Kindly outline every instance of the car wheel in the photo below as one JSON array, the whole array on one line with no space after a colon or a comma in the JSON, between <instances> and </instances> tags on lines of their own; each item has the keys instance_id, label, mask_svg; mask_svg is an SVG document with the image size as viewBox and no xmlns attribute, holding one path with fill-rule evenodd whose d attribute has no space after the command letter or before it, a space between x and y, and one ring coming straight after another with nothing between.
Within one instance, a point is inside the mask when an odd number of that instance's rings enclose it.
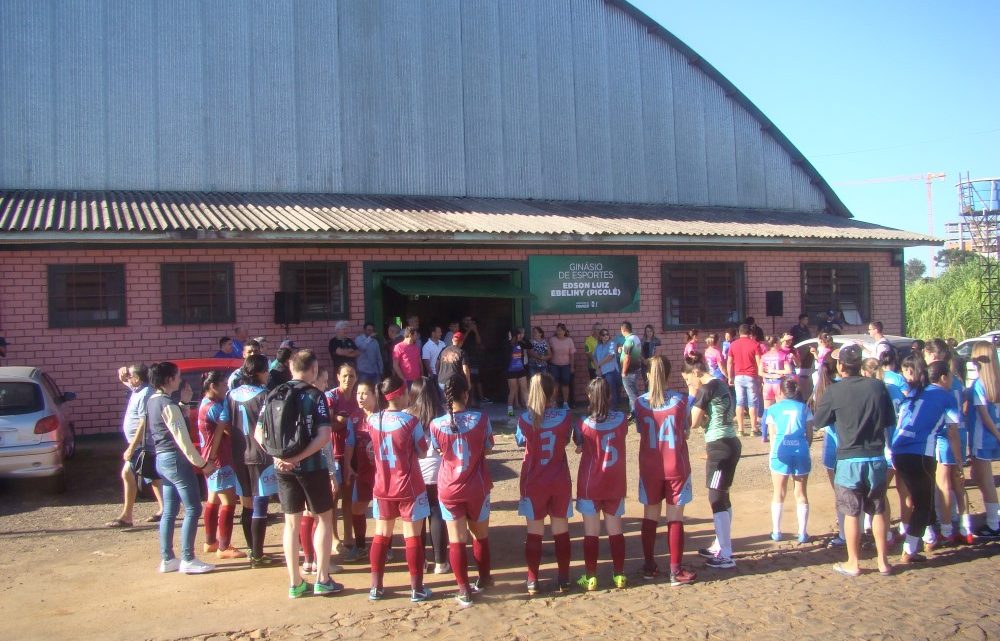
<instances>
[{"instance_id":1,"label":"car wheel","mask_svg":"<svg viewBox=\"0 0 1000 641\"><path fill-rule=\"evenodd\" d=\"M74 423L70 422L63 441L63 459L66 460L72 459L75 455L76 451L75 430Z\"/></svg>"}]
</instances>

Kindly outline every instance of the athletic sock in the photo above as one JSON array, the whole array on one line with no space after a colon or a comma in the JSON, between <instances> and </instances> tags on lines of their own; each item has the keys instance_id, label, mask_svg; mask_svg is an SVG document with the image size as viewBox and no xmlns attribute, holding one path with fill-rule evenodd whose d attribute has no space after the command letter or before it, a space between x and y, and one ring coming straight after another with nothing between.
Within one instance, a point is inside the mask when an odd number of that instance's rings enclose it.
<instances>
[{"instance_id":1,"label":"athletic sock","mask_svg":"<svg viewBox=\"0 0 1000 641\"><path fill-rule=\"evenodd\" d=\"M266 533L268 516L267 497L254 497L255 504L251 526L252 534L252 547L253 555L258 558L263 556L263 550Z\"/></svg>"},{"instance_id":2,"label":"athletic sock","mask_svg":"<svg viewBox=\"0 0 1000 641\"><path fill-rule=\"evenodd\" d=\"M410 576L411 590L420 590L423 586L424 558L424 547L419 536L405 538L405 555Z\"/></svg>"},{"instance_id":3,"label":"athletic sock","mask_svg":"<svg viewBox=\"0 0 1000 641\"><path fill-rule=\"evenodd\" d=\"M585 571L587 578L596 577L599 549L599 538L596 536L585 536L583 542L583 550L585 566Z\"/></svg>"},{"instance_id":4,"label":"athletic sock","mask_svg":"<svg viewBox=\"0 0 1000 641\"><path fill-rule=\"evenodd\" d=\"M489 580L491 576L491 557L489 541L488 537L484 537L486 538L473 540L473 555L477 565L480 579L485 582Z\"/></svg>"},{"instance_id":5,"label":"athletic sock","mask_svg":"<svg viewBox=\"0 0 1000 641\"><path fill-rule=\"evenodd\" d=\"M838 535L841 540L846 540L845 530L844 527L845 517L843 513L838 509L836 514L838 525Z\"/></svg>"},{"instance_id":6,"label":"athletic sock","mask_svg":"<svg viewBox=\"0 0 1000 641\"><path fill-rule=\"evenodd\" d=\"M608 537L613 567L613 575L624 575L625 549L625 542L623 534L617 534Z\"/></svg>"},{"instance_id":7,"label":"athletic sock","mask_svg":"<svg viewBox=\"0 0 1000 641\"><path fill-rule=\"evenodd\" d=\"M942 522L940 525L940 533L943 538L949 538L953 536L954 530L952 522Z\"/></svg>"},{"instance_id":8,"label":"athletic sock","mask_svg":"<svg viewBox=\"0 0 1000 641\"><path fill-rule=\"evenodd\" d=\"M783 508L783 503L772 502L771 507L772 533L780 533L780 524Z\"/></svg>"},{"instance_id":9,"label":"athletic sock","mask_svg":"<svg viewBox=\"0 0 1000 641\"><path fill-rule=\"evenodd\" d=\"M732 515L727 511L713 513L713 518L716 534L720 546L719 556L725 558L731 558L732 554L731 539L731 531Z\"/></svg>"},{"instance_id":10,"label":"athletic sock","mask_svg":"<svg viewBox=\"0 0 1000 641\"><path fill-rule=\"evenodd\" d=\"M960 516L960 532L962 535L966 535L970 533L972 528L972 524L971 515L967 512Z\"/></svg>"},{"instance_id":11,"label":"athletic sock","mask_svg":"<svg viewBox=\"0 0 1000 641\"><path fill-rule=\"evenodd\" d=\"M253 538L252 537L252 527L253 509L245 507L241 510L240 523L246 543L247 548L252 550L253 546L252 545Z\"/></svg>"},{"instance_id":12,"label":"athletic sock","mask_svg":"<svg viewBox=\"0 0 1000 641\"><path fill-rule=\"evenodd\" d=\"M554 536L555 548L555 553L557 561L558 577L560 582L565 582L569 580L569 570L571 555L571 544L568 532Z\"/></svg>"},{"instance_id":13,"label":"athletic sock","mask_svg":"<svg viewBox=\"0 0 1000 641\"><path fill-rule=\"evenodd\" d=\"M1000 510L1000 503L985 503L986 520L987 526L993 530L1000 530L1000 513L997 512Z\"/></svg>"},{"instance_id":14,"label":"athletic sock","mask_svg":"<svg viewBox=\"0 0 1000 641\"><path fill-rule=\"evenodd\" d=\"M670 571L675 574L681 567L684 548L684 542L685 538L684 531L684 526L682 521L672 521L668 523L668 542L670 561Z\"/></svg>"},{"instance_id":15,"label":"athletic sock","mask_svg":"<svg viewBox=\"0 0 1000 641\"><path fill-rule=\"evenodd\" d=\"M390 542L389 538L382 535L376 534L372 540L369 556L371 571L371 578L372 588L377 588L381 589L383 586L383 579L386 561L386 554L389 548Z\"/></svg>"},{"instance_id":16,"label":"athletic sock","mask_svg":"<svg viewBox=\"0 0 1000 641\"><path fill-rule=\"evenodd\" d=\"M904 537L907 535L907 524L903 521L901 520L898 525L898 530L900 535Z\"/></svg>"},{"instance_id":17,"label":"athletic sock","mask_svg":"<svg viewBox=\"0 0 1000 641\"><path fill-rule=\"evenodd\" d=\"M205 540L206 544L218 544L217 536L219 504L207 502L203 504L203 515L205 534Z\"/></svg>"},{"instance_id":18,"label":"athletic sock","mask_svg":"<svg viewBox=\"0 0 1000 641\"><path fill-rule=\"evenodd\" d=\"M870 532L872 529L872 516L866 512L864 513L863 528L864 532Z\"/></svg>"},{"instance_id":19,"label":"athletic sock","mask_svg":"<svg viewBox=\"0 0 1000 641\"><path fill-rule=\"evenodd\" d=\"M937 535L932 525L928 524L925 529L922 539L926 545L934 545L937 541Z\"/></svg>"},{"instance_id":20,"label":"athletic sock","mask_svg":"<svg viewBox=\"0 0 1000 641\"><path fill-rule=\"evenodd\" d=\"M538 573L540 564L542 548L542 536L528 533L526 537L525 546L525 556L527 568L528 582L534 582L538 580Z\"/></svg>"},{"instance_id":21,"label":"athletic sock","mask_svg":"<svg viewBox=\"0 0 1000 641\"><path fill-rule=\"evenodd\" d=\"M463 543L450 542L449 545L449 560L452 567L457 584L461 593L467 591L469 587L468 568L466 545Z\"/></svg>"},{"instance_id":22,"label":"athletic sock","mask_svg":"<svg viewBox=\"0 0 1000 641\"><path fill-rule=\"evenodd\" d=\"M312 529L315 523L315 518L312 516L302 516L300 523L299 534L300 545L303 553L305 563L313 563L316 559L316 555L313 540L313 533Z\"/></svg>"},{"instance_id":23,"label":"athletic sock","mask_svg":"<svg viewBox=\"0 0 1000 641\"><path fill-rule=\"evenodd\" d=\"M367 519L365 514L352 514L352 525L354 536L356 549L363 550L366 544L367 526Z\"/></svg>"},{"instance_id":24,"label":"athletic sock","mask_svg":"<svg viewBox=\"0 0 1000 641\"><path fill-rule=\"evenodd\" d=\"M798 533L801 537L807 534L807 529L809 513L809 503L798 503L796 509L798 525Z\"/></svg>"},{"instance_id":25,"label":"athletic sock","mask_svg":"<svg viewBox=\"0 0 1000 641\"><path fill-rule=\"evenodd\" d=\"M919 544L920 540L918 537L907 534L903 546L903 554L913 555L916 554L919 549Z\"/></svg>"},{"instance_id":26,"label":"athletic sock","mask_svg":"<svg viewBox=\"0 0 1000 641\"><path fill-rule=\"evenodd\" d=\"M656 532L658 523L654 520L644 518L641 522L641 541L646 568L652 567L654 563L654 549Z\"/></svg>"},{"instance_id":27,"label":"athletic sock","mask_svg":"<svg viewBox=\"0 0 1000 641\"><path fill-rule=\"evenodd\" d=\"M218 546L220 550L230 549L232 543L232 535L234 520L235 506L231 505L222 505L219 510L217 522L218 524Z\"/></svg>"}]
</instances>

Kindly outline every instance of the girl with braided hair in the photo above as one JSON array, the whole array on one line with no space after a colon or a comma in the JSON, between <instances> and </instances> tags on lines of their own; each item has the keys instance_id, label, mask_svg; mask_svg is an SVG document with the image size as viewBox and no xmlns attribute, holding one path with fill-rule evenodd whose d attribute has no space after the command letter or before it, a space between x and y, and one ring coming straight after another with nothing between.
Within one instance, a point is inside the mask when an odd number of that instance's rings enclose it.
<instances>
[{"instance_id":1,"label":"girl with braided hair","mask_svg":"<svg viewBox=\"0 0 1000 641\"><path fill-rule=\"evenodd\" d=\"M444 390L447 414L435 418L430 425L430 446L441 454L441 462L438 479L438 497L442 514L448 529L450 563L458 585L456 600L463 608L472 605L472 596L492 584L490 553L488 534L492 482L486 463L486 453L493 448L494 442L492 428L487 413L468 408L469 386L465 377L453 377L446 382ZM466 546L471 531L473 540L473 554L479 570L478 580L473 584L469 580Z\"/></svg>"}]
</instances>

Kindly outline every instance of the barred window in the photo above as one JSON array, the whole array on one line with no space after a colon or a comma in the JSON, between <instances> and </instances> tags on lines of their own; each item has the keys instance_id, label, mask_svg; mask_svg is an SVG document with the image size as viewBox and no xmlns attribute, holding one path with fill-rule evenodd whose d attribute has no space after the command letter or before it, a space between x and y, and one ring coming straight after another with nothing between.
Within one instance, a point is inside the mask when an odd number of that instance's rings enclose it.
<instances>
[{"instance_id":1,"label":"barred window","mask_svg":"<svg viewBox=\"0 0 1000 641\"><path fill-rule=\"evenodd\" d=\"M124 264L82 264L78 265L48 265L49 328L126 326Z\"/></svg>"},{"instance_id":2,"label":"barred window","mask_svg":"<svg viewBox=\"0 0 1000 641\"><path fill-rule=\"evenodd\" d=\"M347 319L349 310L346 281L347 265L342 262L282 262L280 266L280 278L282 291L298 293L301 305L300 316L302 321Z\"/></svg>"},{"instance_id":3,"label":"barred window","mask_svg":"<svg viewBox=\"0 0 1000 641\"><path fill-rule=\"evenodd\" d=\"M233 263L165 263L161 267L162 312L164 325L216 323L235 322L235 303L233 269Z\"/></svg>"},{"instance_id":4,"label":"barred window","mask_svg":"<svg viewBox=\"0 0 1000 641\"><path fill-rule=\"evenodd\" d=\"M804 311L814 320L821 317L825 318L825 312L832 310L841 313L848 324L855 325L865 324L870 318L870 278L869 265L865 263L802 263L801 268L801 278L802 296Z\"/></svg>"},{"instance_id":5,"label":"barred window","mask_svg":"<svg viewBox=\"0 0 1000 641\"><path fill-rule=\"evenodd\" d=\"M718 328L737 323L744 317L744 265L740 263L663 263L661 273L662 280L664 328Z\"/></svg>"}]
</instances>

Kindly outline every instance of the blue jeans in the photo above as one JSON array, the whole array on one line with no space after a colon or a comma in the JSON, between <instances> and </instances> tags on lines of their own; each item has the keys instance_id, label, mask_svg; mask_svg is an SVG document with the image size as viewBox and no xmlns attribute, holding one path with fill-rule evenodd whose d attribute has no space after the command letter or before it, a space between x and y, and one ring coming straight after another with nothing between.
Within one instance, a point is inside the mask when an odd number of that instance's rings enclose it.
<instances>
[{"instance_id":1,"label":"blue jeans","mask_svg":"<svg viewBox=\"0 0 1000 641\"><path fill-rule=\"evenodd\" d=\"M619 371L616 369L610 372L601 374L602 378L606 381L610 389L612 408L616 408L618 405L620 400L619 389L621 387L622 381Z\"/></svg>"},{"instance_id":2,"label":"blue jeans","mask_svg":"<svg viewBox=\"0 0 1000 641\"><path fill-rule=\"evenodd\" d=\"M161 559L167 561L174 558L173 539L175 520L180 508L180 502L184 503L185 511L182 526L182 560L189 561L195 559L194 546L202 507L199 484L193 467L183 455L176 451L170 452L158 453L156 457L156 469L162 480L163 514L160 520L159 529Z\"/></svg>"},{"instance_id":3,"label":"blue jeans","mask_svg":"<svg viewBox=\"0 0 1000 641\"><path fill-rule=\"evenodd\" d=\"M639 396L638 387L638 377L639 375L637 371L633 371L621 377L622 378L623 386L628 397L630 413L634 413L636 400Z\"/></svg>"}]
</instances>

